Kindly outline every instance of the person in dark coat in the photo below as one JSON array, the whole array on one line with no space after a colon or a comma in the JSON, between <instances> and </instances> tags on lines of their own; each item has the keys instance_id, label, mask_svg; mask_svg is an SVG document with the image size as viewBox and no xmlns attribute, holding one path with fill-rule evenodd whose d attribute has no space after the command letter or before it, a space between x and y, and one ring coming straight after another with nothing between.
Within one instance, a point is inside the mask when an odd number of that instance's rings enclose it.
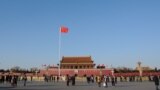
<instances>
[{"instance_id":1,"label":"person in dark coat","mask_svg":"<svg viewBox=\"0 0 160 90\"><path fill-rule=\"evenodd\" d=\"M115 77L115 84L117 84L117 77Z\"/></svg>"},{"instance_id":2,"label":"person in dark coat","mask_svg":"<svg viewBox=\"0 0 160 90\"><path fill-rule=\"evenodd\" d=\"M66 78L67 84L67 86L69 86L70 78L71 77L67 74Z\"/></svg>"},{"instance_id":3,"label":"person in dark coat","mask_svg":"<svg viewBox=\"0 0 160 90\"><path fill-rule=\"evenodd\" d=\"M14 86L17 86L18 76L15 75L13 79L14 79L13 82Z\"/></svg>"},{"instance_id":4,"label":"person in dark coat","mask_svg":"<svg viewBox=\"0 0 160 90\"><path fill-rule=\"evenodd\" d=\"M72 82L72 86L75 86L75 76L72 76L71 78Z\"/></svg>"},{"instance_id":5,"label":"person in dark coat","mask_svg":"<svg viewBox=\"0 0 160 90\"><path fill-rule=\"evenodd\" d=\"M112 86L115 86L115 78L113 77L111 77L111 80Z\"/></svg>"},{"instance_id":6,"label":"person in dark coat","mask_svg":"<svg viewBox=\"0 0 160 90\"><path fill-rule=\"evenodd\" d=\"M159 90L158 85L159 87L159 79L157 75L156 74L153 78L156 88L156 90Z\"/></svg>"},{"instance_id":7,"label":"person in dark coat","mask_svg":"<svg viewBox=\"0 0 160 90\"><path fill-rule=\"evenodd\" d=\"M142 82L142 76L140 76L140 82Z\"/></svg>"},{"instance_id":8,"label":"person in dark coat","mask_svg":"<svg viewBox=\"0 0 160 90\"><path fill-rule=\"evenodd\" d=\"M57 82L59 82L59 78L61 77L57 76Z\"/></svg>"},{"instance_id":9,"label":"person in dark coat","mask_svg":"<svg viewBox=\"0 0 160 90\"><path fill-rule=\"evenodd\" d=\"M53 78L54 83L56 79L55 80L55 75Z\"/></svg>"},{"instance_id":10,"label":"person in dark coat","mask_svg":"<svg viewBox=\"0 0 160 90\"><path fill-rule=\"evenodd\" d=\"M89 85L91 77L89 76L87 76L87 82Z\"/></svg>"}]
</instances>

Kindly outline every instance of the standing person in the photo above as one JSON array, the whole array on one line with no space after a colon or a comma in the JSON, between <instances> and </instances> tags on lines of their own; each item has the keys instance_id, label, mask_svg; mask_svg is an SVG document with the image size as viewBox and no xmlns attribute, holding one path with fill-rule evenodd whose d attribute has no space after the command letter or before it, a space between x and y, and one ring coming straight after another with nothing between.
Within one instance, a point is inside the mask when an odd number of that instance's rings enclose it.
<instances>
[{"instance_id":1,"label":"standing person","mask_svg":"<svg viewBox=\"0 0 160 90\"><path fill-rule=\"evenodd\" d=\"M127 82L127 77L125 75L124 78L125 82Z\"/></svg>"},{"instance_id":2,"label":"standing person","mask_svg":"<svg viewBox=\"0 0 160 90\"><path fill-rule=\"evenodd\" d=\"M30 77L31 79L31 83L33 79L33 78L32 74Z\"/></svg>"},{"instance_id":3,"label":"standing person","mask_svg":"<svg viewBox=\"0 0 160 90\"><path fill-rule=\"evenodd\" d=\"M117 77L115 77L115 84L117 84Z\"/></svg>"},{"instance_id":4,"label":"standing person","mask_svg":"<svg viewBox=\"0 0 160 90\"><path fill-rule=\"evenodd\" d=\"M120 82L123 82L122 76L120 76Z\"/></svg>"},{"instance_id":5,"label":"standing person","mask_svg":"<svg viewBox=\"0 0 160 90\"><path fill-rule=\"evenodd\" d=\"M24 82L24 86L26 86L27 78L27 76L25 74L23 78Z\"/></svg>"},{"instance_id":6,"label":"standing person","mask_svg":"<svg viewBox=\"0 0 160 90\"><path fill-rule=\"evenodd\" d=\"M13 77L14 81L13 79L14 86L17 86L18 76L14 75L14 79Z\"/></svg>"},{"instance_id":7,"label":"standing person","mask_svg":"<svg viewBox=\"0 0 160 90\"><path fill-rule=\"evenodd\" d=\"M91 79L92 83L94 83L94 76L92 74Z\"/></svg>"},{"instance_id":8,"label":"standing person","mask_svg":"<svg viewBox=\"0 0 160 90\"><path fill-rule=\"evenodd\" d=\"M97 80L98 76L95 77L96 82L98 82L98 78Z\"/></svg>"},{"instance_id":9,"label":"standing person","mask_svg":"<svg viewBox=\"0 0 160 90\"><path fill-rule=\"evenodd\" d=\"M11 81L11 86L14 86L14 79L15 81L14 76L11 76L11 80L10 83Z\"/></svg>"},{"instance_id":10,"label":"standing person","mask_svg":"<svg viewBox=\"0 0 160 90\"><path fill-rule=\"evenodd\" d=\"M53 81L53 75L51 75L51 81Z\"/></svg>"},{"instance_id":11,"label":"standing person","mask_svg":"<svg viewBox=\"0 0 160 90\"><path fill-rule=\"evenodd\" d=\"M57 82L59 82L59 76L57 76Z\"/></svg>"},{"instance_id":12,"label":"standing person","mask_svg":"<svg viewBox=\"0 0 160 90\"><path fill-rule=\"evenodd\" d=\"M107 78L107 82L110 82L110 79L108 75Z\"/></svg>"},{"instance_id":13,"label":"standing person","mask_svg":"<svg viewBox=\"0 0 160 90\"><path fill-rule=\"evenodd\" d=\"M107 76L104 76L104 79L105 87L108 87L108 83L107 85L108 82L108 80Z\"/></svg>"},{"instance_id":14,"label":"standing person","mask_svg":"<svg viewBox=\"0 0 160 90\"><path fill-rule=\"evenodd\" d=\"M159 87L159 79L157 75L156 74L153 78L156 88L156 90L159 90L158 85Z\"/></svg>"},{"instance_id":15,"label":"standing person","mask_svg":"<svg viewBox=\"0 0 160 90\"><path fill-rule=\"evenodd\" d=\"M11 84L13 87L17 86L17 79L16 75L13 75L11 80Z\"/></svg>"},{"instance_id":16,"label":"standing person","mask_svg":"<svg viewBox=\"0 0 160 90\"><path fill-rule=\"evenodd\" d=\"M5 80L5 76L3 74L1 77L1 81L3 84Z\"/></svg>"},{"instance_id":17,"label":"standing person","mask_svg":"<svg viewBox=\"0 0 160 90\"><path fill-rule=\"evenodd\" d=\"M115 80L113 76L112 75L111 80L112 86L115 86Z\"/></svg>"},{"instance_id":18,"label":"standing person","mask_svg":"<svg viewBox=\"0 0 160 90\"><path fill-rule=\"evenodd\" d=\"M72 79L72 86L75 86L75 76L72 76L71 81Z\"/></svg>"},{"instance_id":19,"label":"standing person","mask_svg":"<svg viewBox=\"0 0 160 90\"><path fill-rule=\"evenodd\" d=\"M67 74L66 78L67 84L67 86L69 86L70 78L71 77Z\"/></svg>"},{"instance_id":20,"label":"standing person","mask_svg":"<svg viewBox=\"0 0 160 90\"><path fill-rule=\"evenodd\" d=\"M88 76L87 77L86 76L87 80L88 85L90 82L90 78L92 77Z\"/></svg>"},{"instance_id":21,"label":"standing person","mask_svg":"<svg viewBox=\"0 0 160 90\"><path fill-rule=\"evenodd\" d=\"M140 76L140 82L142 82L142 76Z\"/></svg>"},{"instance_id":22,"label":"standing person","mask_svg":"<svg viewBox=\"0 0 160 90\"><path fill-rule=\"evenodd\" d=\"M149 82L150 81L152 81L151 78L150 74L148 77Z\"/></svg>"},{"instance_id":23,"label":"standing person","mask_svg":"<svg viewBox=\"0 0 160 90\"><path fill-rule=\"evenodd\" d=\"M54 75L53 80L55 83L55 77Z\"/></svg>"},{"instance_id":24,"label":"standing person","mask_svg":"<svg viewBox=\"0 0 160 90\"><path fill-rule=\"evenodd\" d=\"M99 76L97 76L97 82L99 87L101 87L101 77Z\"/></svg>"}]
</instances>

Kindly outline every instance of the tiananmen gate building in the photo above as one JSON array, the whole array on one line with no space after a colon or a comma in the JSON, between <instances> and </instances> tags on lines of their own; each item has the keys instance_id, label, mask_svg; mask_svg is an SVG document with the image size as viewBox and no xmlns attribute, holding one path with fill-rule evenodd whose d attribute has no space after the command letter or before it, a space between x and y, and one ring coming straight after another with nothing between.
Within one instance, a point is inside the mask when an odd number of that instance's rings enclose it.
<instances>
[{"instance_id":1,"label":"tiananmen gate building","mask_svg":"<svg viewBox=\"0 0 160 90\"><path fill-rule=\"evenodd\" d=\"M91 56L87 57L62 57L62 60L60 62L60 68L63 69L93 69L95 65L92 59L91 60Z\"/></svg>"},{"instance_id":2,"label":"tiananmen gate building","mask_svg":"<svg viewBox=\"0 0 160 90\"><path fill-rule=\"evenodd\" d=\"M40 70L40 74L51 75L55 75L53 76L57 75L58 77L59 73L59 71L61 76L66 76L67 74L69 75L73 75L77 74L77 76L82 76L86 75L88 76L92 75L96 76L101 75L112 75L112 71L111 69L103 68L95 68L96 63L95 65L94 62L91 57L92 56L83 56L79 57L81 56L75 57L65 57L63 56L61 61L60 62L59 67L61 68L49 68Z\"/></svg>"}]
</instances>

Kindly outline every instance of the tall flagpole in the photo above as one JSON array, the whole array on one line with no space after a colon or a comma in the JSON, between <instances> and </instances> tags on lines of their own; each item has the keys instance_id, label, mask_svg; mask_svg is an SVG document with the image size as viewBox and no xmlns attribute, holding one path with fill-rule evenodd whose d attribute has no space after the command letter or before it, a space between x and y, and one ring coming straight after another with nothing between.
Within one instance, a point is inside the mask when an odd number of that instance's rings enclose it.
<instances>
[{"instance_id":1,"label":"tall flagpole","mask_svg":"<svg viewBox=\"0 0 160 90\"><path fill-rule=\"evenodd\" d=\"M59 58L58 56L59 61L58 72L58 76L60 76L60 65L61 53L61 28L60 26L59 35L59 50L58 48L59 54Z\"/></svg>"}]
</instances>

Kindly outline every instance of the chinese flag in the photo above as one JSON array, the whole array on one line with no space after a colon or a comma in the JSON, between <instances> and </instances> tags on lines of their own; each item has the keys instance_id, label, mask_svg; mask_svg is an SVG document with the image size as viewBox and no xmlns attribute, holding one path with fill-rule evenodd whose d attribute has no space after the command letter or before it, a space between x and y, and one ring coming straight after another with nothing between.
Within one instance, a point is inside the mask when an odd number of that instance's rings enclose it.
<instances>
[{"instance_id":1,"label":"chinese flag","mask_svg":"<svg viewBox=\"0 0 160 90\"><path fill-rule=\"evenodd\" d=\"M61 28L60 26L60 32L63 33L68 33L68 31L69 31L67 27L62 26Z\"/></svg>"}]
</instances>

